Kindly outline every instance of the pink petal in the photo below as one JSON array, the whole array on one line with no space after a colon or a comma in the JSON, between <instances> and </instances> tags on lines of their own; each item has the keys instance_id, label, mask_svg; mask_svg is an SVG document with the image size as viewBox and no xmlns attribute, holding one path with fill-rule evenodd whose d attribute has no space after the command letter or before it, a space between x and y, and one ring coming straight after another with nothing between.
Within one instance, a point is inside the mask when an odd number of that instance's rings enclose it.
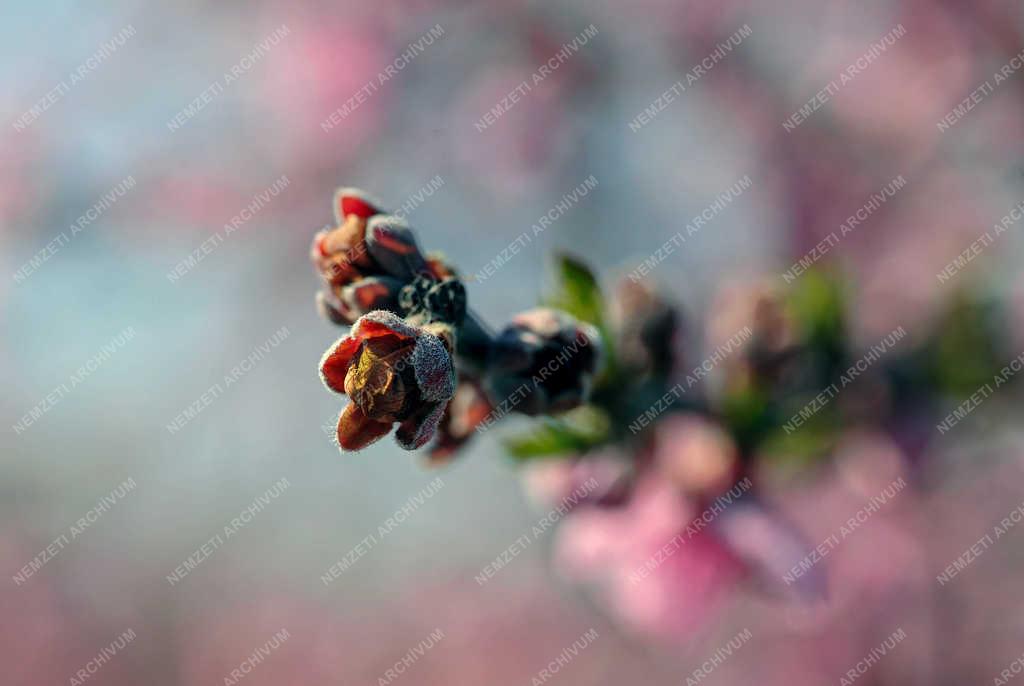
<instances>
[{"instance_id":1,"label":"pink petal","mask_svg":"<svg viewBox=\"0 0 1024 686\"><path fill-rule=\"evenodd\" d=\"M769 592L784 593L787 589L786 580L794 576L791 572L812 550L811 546L798 530L778 514L755 502L747 503L735 503L725 510L713 524L714 532L731 554L744 562L757 585ZM824 560L797 577L790 590L795 592L806 600L824 599L826 594L828 561Z\"/></svg>"},{"instance_id":2,"label":"pink petal","mask_svg":"<svg viewBox=\"0 0 1024 686\"><path fill-rule=\"evenodd\" d=\"M703 532L687 541L642 578L637 577L636 571L640 565L659 560L654 549L645 560L635 560L617 571L609 590L609 599L622 619L636 630L666 639L691 640L713 622L715 616L722 608L740 576L739 565L717 541Z\"/></svg>"}]
</instances>

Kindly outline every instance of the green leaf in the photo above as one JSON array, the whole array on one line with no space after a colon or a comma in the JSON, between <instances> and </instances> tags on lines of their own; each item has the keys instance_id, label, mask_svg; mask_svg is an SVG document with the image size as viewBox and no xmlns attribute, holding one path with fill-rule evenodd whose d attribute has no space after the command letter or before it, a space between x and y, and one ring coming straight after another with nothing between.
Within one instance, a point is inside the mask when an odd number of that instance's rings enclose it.
<instances>
[{"instance_id":1,"label":"green leaf","mask_svg":"<svg viewBox=\"0 0 1024 686\"><path fill-rule=\"evenodd\" d=\"M943 391L961 397L968 396L999 373L1003 363L1012 353L1001 349L1000 342L1011 338L1004 327L1009 315L994 303L969 292L961 291L955 295L947 309L942 315L930 350L932 374L936 386Z\"/></svg>"},{"instance_id":2,"label":"green leaf","mask_svg":"<svg viewBox=\"0 0 1024 686\"><path fill-rule=\"evenodd\" d=\"M744 448L753 448L771 428L772 422L769 398L765 391L755 386L744 386L728 390L722 398L720 411L723 422L733 435L740 446Z\"/></svg>"},{"instance_id":3,"label":"green leaf","mask_svg":"<svg viewBox=\"0 0 1024 686\"><path fill-rule=\"evenodd\" d=\"M603 443L608 440L611 423L606 413L596 407L587 405L579 407L556 418L546 418L531 430L518 436L505 439L504 444L509 453L516 459L523 460L567 454L584 452Z\"/></svg>"},{"instance_id":4,"label":"green leaf","mask_svg":"<svg viewBox=\"0 0 1024 686\"><path fill-rule=\"evenodd\" d=\"M604 301L599 284L593 272L585 263L567 254L558 254L555 258L556 284L554 293L544 301L545 305L565 311L581 321L594 325L599 332L603 349L603 368L596 383L599 387L617 380L618 366L614 340L606 326L604 319Z\"/></svg>"},{"instance_id":5,"label":"green leaf","mask_svg":"<svg viewBox=\"0 0 1024 686\"><path fill-rule=\"evenodd\" d=\"M809 340L814 344L830 347L839 345L844 336L846 315L846 297L843 284L837 273L821 269L813 269L808 271L790 291L788 300L795 317Z\"/></svg>"},{"instance_id":6,"label":"green leaf","mask_svg":"<svg viewBox=\"0 0 1024 686\"><path fill-rule=\"evenodd\" d=\"M784 429L774 431L764 439L760 446L763 457L779 464L785 464L797 467L810 465L828 456L835 445L840 434L840 424L829 417L821 421L812 421L792 432L787 434Z\"/></svg>"},{"instance_id":7,"label":"green leaf","mask_svg":"<svg viewBox=\"0 0 1024 686\"><path fill-rule=\"evenodd\" d=\"M550 306L564 310L578 319L593 324L599 328L603 327L604 315L603 298L596 277L587 265L573 257L563 254L556 256L556 290L548 302Z\"/></svg>"},{"instance_id":8,"label":"green leaf","mask_svg":"<svg viewBox=\"0 0 1024 686\"><path fill-rule=\"evenodd\" d=\"M508 438L504 440L505 447L512 457L522 460L579 452L580 446L571 433L567 432L555 422L548 421L543 425L535 428L529 432L516 437Z\"/></svg>"}]
</instances>

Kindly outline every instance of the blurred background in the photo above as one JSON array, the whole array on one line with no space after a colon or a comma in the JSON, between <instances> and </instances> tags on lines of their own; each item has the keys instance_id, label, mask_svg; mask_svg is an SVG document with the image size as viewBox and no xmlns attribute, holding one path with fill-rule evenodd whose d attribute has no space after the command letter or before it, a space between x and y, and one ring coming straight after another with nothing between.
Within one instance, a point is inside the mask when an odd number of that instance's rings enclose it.
<instances>
[{"instance_id":1,"label":"blurred background","mask_svg":"<svg viewBox=\"0 0 1024 686\"><path fill-rule=\"evenodd\" d=\"M829 600L800 607L737 586L701 621L668 639L639 631L559 573L553 533L537 536L484 584L474 579L544 515L491 431L440 471L386 440L359 454L341 456L330 440L341 399L322 388L316 362L340 331L316 315L308 251L312 233L334 222L331 198L337 186L359 185L405 213L426 249L442 249L465 274L475 274L591 175L598 185L491 277L468 283L471 306L494 327L538 302L552 250L571 249L610 282L634 269L745 175L751 185L654 269L651 276L711 332L723 297L746 284L777 280L899 175L907 182L829 251L853 281L850 336L868 345L900 325L914 338L951 291L936 275L1023 200L1024 74L1002 70L1024 47L1023 8L1009 1L745 2L737 0L353 2L9 5L4 13L0 145L0 209L3 408L0 519L0 647L5 683L216 684L332 683L514 684L836 683L900 627L907 638L854 680L867 684L979 683L996 677L1024 652L1019 580L1021 533L1012 530L946 585L934 578L1023 501L1019 424L985 406L953 433L921 447L926 467L883 435L851 429L834 456L838 467L771 482L767 490L814 545L901 475L912 485L828 556ZM1010 350L1022 350L1019 226L1011 226L951 279L1009 301ZM795 126L782 125L831 83L838 85ZM751 636L725 660L717 652L747 628Z\"/></svg>"}]
</instances>

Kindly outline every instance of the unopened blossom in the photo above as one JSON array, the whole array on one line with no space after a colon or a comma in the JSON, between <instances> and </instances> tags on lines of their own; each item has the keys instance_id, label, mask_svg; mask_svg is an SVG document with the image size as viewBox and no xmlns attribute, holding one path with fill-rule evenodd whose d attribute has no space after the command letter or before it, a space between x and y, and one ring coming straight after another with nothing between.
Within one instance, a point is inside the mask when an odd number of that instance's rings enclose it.
<instances>
[{"instance_id":1,"label":"unopened blossom","mask_svg":"<svg viewBox=\"0 0 1024 686\"><path fill-rule=\"evenodd\" d=\"M321 379L330 390L350 396L351 401L339 417L337 432L338 445L344 450L357 450L365 447L389 433L397 421L396 440L401 447L411 450L421 447L433 436L455 389L455 375L451 355L454 339L449 327L439 322L416 328L391 312L375 311L363 316L354 324L349 335L338 340L323 356L320 366Z\"/></svg>"},{"instance_id":2,"label":"unopened blossom","mask_svg":"<svg viewBox=\"0 0 1024 686\"><path fill-rule=\"evenodd\" d=\"M599 334L593 326L579 321L562 311L541 307L518 314L496 338L492 348L487 389L494 403L508 401L515 404L516 411L529 415L566 411L577 406L588 398L600 360Z\"/></svg>"},{"instance_id":3,"label":"unopened blossom","mask_svg":"<svg viewBox=\"0 0 1024 686\"><path fill-rule=\"evenodd\" d=\"M452 277L437 279L431 274L423 273L417 275L411 282L404 286L399 294L398 304L405 316L411 320L429 321L434 320L444 321L455 326L461 326L466 314L467 297L465 287L458 278Z\"/></svg>"},{"instance_id":4,"label":"unopened blossom","mask_svg":"<svg viewBox=\"0 0 1024 686\"><path fill-rule=\"evenodd\" d=\"M654 448L654 459L659 472L682 492L695 496L713 497L729 489L736 479L740 469L738 450L732 438L719 424L695 414L670 414L655 425Z\"/></svg>"},{"instance_id":5,"label":"unopened blossom","mask_svg":"<svg viewBox=\"0 0 1024 686\"><path fill-rule=\"evenodd\" d=\"M617 341L617 354L622 364L632 372L657 376L663 376L670 373L678 360L678 337L682 319L676 309L647 281L634 282L625 278L619 285L611 299L610 314Z\"/></svg>"},{"instance_id":6,"label":"unopened blossom","mask_svg":"<svg viewBox=\"0 0 1024 686\"><path fill-rule=\"evenodd\" d=\"M460 373L460 378L453 397L448 406L437 432L437 439L430 451L430 459L433 464L440 464L449 461L475 434L475 429L495 410L476 379L467 378Z\"/></svg>"},{"instance_id":7,"label":"unopened blossom","mask_svg":"<svg viewBox=\"0 0 1024 686\"><path fill-rule=\"evenodd\" d=\"M318 232L314 238L311 249L311 259L323 281L323 289L317 296L317 306L323 316L336 323L348 325L367 312L379 309L397 312L400 290L419 273L433 275L434 269L447 276L448 271L437 258L424 258L408 225L402 218L385 213L379 201L359 189L342 187L335 195L334 209L337 224L335 228Z\"/></svg>"}]
</instances>

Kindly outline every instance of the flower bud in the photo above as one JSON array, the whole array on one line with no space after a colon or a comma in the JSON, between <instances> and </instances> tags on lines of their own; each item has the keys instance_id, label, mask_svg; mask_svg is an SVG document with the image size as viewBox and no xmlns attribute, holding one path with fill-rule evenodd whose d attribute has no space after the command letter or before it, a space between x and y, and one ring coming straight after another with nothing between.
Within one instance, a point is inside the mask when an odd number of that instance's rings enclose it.
<instances>
[{"instance_id":1,"label":"flower bud","mask_svg":"<svg viewBox=\"0 0 1024 686\"><path fill-rule=\"evenodd\" d=\"M625 279L620 284L611 301L611 317L618 345L616 351L623 366L632 372L657 376L668 376L679 359L677 335L681 327L680 316L676 309L663 299L651 285L645 282L635 283Z\"/></svg>"},{"instance_id":2,"label":"flower bud","mask_svg":"<svg viewBox=\"0 0 1024 686\"><path fill-rule=\"evenodd\" d=\"M395 422L399 423L396 440L402 448L412 450L424 445L433 435L454 392L455 376L450 352L444 341L431 331L410 325L391 312L374 310L357 320L349 335L338 340L323 356L320 367L322 381L330 390L349 395L352 400L339 417L337 432L339 446L344 450L357 450L367 446L390 432Z\"/></svg>"},{"instance_id":3,"label":"flower bud","mask_svg":"<svg viewBox=\"0 0 1024 686\"><path fill-rule=\"evenodd\" d=\"M565 411L585 402L588 397L600 359L599 334L593 326L581 322L564 312L548 308L537 308L518 315L495 339L490 354L487 390L493 403L499 406L506 402L520 412L531 415Z\"/></svg>"}]
</instances>

